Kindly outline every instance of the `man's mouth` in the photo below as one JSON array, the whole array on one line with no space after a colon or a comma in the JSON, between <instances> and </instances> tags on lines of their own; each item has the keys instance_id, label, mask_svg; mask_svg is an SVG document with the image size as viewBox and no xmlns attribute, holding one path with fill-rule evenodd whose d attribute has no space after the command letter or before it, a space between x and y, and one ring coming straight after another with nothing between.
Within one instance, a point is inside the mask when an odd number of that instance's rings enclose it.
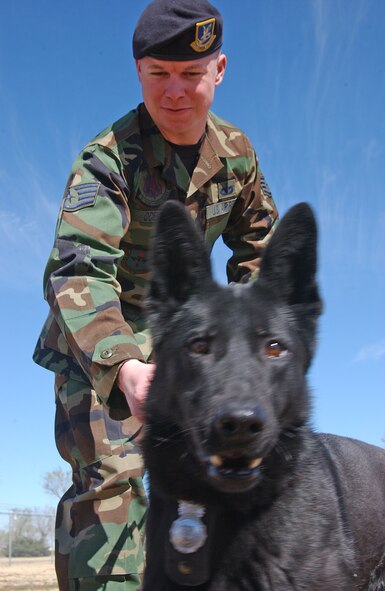
<instances>
[{"instance_id":1,"label":"man's mouth","mask_svg":"<svg viewBox=\"0 0 385 591\"><path fill-rule=\"evenodd\" d=\"M191 110L191 107L174 108L170 107L163 107L164 110L170 113L176 114L181 113L183 113Z\"/></svg>"}]
</instances>

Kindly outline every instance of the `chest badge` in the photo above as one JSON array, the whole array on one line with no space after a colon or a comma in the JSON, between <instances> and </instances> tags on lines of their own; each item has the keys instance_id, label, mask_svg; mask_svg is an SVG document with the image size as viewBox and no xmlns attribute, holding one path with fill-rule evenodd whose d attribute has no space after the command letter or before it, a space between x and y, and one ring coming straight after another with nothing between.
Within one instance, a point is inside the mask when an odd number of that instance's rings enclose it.
<instances>
[{"instance_id":1,"label":"chest badge","mask_svg":"<svg viewBox=\"0 0 385 591\"><path fill-rule=\"evenodd\" d=\"M179 517L171 524L170 533L170 541L175 550L184 554L190 554L195 552L204 545L207 538L207 530L205 525L201 520L205 513L205 509L201 505L180 501L178 507L178 511Z\"/></svg>"},{"instance_id":2,"label":"chest badge","mask_svg":"<svg viewBox=\"0 0 385 591\"><path fill-rule=\"evenodd\" d=\"M166 200L167 195L166 188L164 181L154 172L148 172L142 176L139 187L139 194L138 196L141 201L148 206L152 207L159 206L159 204Z\"/></svg>"}]
</instances>

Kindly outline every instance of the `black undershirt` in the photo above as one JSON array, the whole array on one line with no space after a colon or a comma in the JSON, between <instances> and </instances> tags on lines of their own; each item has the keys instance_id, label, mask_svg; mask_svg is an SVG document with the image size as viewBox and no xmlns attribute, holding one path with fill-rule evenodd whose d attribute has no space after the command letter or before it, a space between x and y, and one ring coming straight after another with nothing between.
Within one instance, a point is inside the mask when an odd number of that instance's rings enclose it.
<instances>
[{"instance_id":1,"label":"black undershirt","mask_svg":"<svg viewBox=\"0 0 385 591\"><path fill-rule=\"evenodd\" d=\"M198 160L199 156L199 152L204 138L204 134L197 143L192 145L181 145L168 142L172 148L178 155L182 161L191 178L193 172Z\"/></svg>"}]
</instances>

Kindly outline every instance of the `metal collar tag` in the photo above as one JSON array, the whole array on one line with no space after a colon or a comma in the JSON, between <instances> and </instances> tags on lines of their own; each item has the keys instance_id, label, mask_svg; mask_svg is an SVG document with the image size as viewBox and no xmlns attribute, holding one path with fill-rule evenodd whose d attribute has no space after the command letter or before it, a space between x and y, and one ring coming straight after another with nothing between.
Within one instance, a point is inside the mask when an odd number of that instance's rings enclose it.
<instances>
[{"instance_id":1,"label":"metal collar tag","mask_svg":"<svg viewBox=\"0 0 385 591\"><path fill-rule=\"evenodd\" d=\"M202 506L183 501L178 502L178 511L179 517L172 524L170 530L170 541L175 550L184 554L190 554L195 552L204 545L207 538L207 529L205 525L201 520L205 513L205 508Z\"/></svg>"},{"instance_id":2,"label":"metal collar tag","mask_svg":"<svg viewBox=\"0 0 385 591\"><path fill-rule=\"evenodd\" d=\"M185 501L179 501L176 516L176 506L173 507L169 532L169 540L166 546L166 572L168 577L179 585L192 586L200 585L208 581L210 577L210 532L213 528L214 512L209 512L203 506Z\"/></svg>"}]
</instances>

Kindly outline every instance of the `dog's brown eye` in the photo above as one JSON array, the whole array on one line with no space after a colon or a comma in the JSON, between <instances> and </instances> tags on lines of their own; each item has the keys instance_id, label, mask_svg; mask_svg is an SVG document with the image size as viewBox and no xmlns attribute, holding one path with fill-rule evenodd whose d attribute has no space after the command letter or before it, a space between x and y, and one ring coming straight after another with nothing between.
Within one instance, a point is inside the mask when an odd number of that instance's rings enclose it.
<instances>
[{"instance_id":1,"label":"dog's brown eye","mask_svg":"<svg viewBox=\"0 0 385 591\"><path fill-rule=\"evenodd\" d=\"M207 354L210 352L210 348L209 341L206 339L200 338L194 340L190 342L189 347L190 351L198 355L202 355Z\"/></svg>"},{"instance_id":2,"label":"dog's brown eye","mask_svg":"<svg viewBox=\"0 0 385 591\"><path fill-rule=\"evenodd\" d=\"M267 343L265 347L265 355L270 358L273 359L279 358L286 354L287 350L282 344L277 341L273 340L272 340L268 342Z\"/></svg>"}]
</instances>

